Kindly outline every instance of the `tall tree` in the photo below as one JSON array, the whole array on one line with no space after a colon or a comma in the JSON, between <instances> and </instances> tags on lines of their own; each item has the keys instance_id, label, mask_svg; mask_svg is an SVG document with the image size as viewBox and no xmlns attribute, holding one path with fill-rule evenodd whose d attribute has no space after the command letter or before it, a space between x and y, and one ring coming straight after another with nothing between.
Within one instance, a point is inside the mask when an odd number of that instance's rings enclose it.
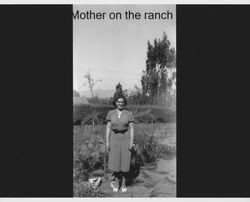
<instances>
[{"instance_id":1,"label":"tall tree","mask_svg":"<svg viewBox=\"0 0 250 202\"><path fill-rule=\"evenodd\" d=\"M167 72L167 68L171 68L176 67L176 59L175 49L170 47L170 42L167 37L166 33L164 31L162 39L155 39L152 46L148 40L146 66L146 71L143 71L143 75L141 79L142 91L143 95L148 95L151 100L155 101L162 100L166 100L168 88L171 86L171 79L166 77L168 76Z\"/></svg>"}]
</instances>

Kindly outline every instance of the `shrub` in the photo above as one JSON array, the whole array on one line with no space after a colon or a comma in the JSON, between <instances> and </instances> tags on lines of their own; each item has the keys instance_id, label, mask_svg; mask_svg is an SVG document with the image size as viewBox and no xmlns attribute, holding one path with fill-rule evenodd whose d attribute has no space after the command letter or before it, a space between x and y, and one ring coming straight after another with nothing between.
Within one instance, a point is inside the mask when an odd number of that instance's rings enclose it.
<instances>
[{"instance_id":1,"label":"shrub","mask_svg":"<svg viewBox=\"0 0 250 202\"><path fill-rule=\"evenodd\" d=\"M83 181L84 181L88 180L91 173L95 170L100 169L98 168L103 168L103 159L102 159L99 157L95 158L94 156L93 158L93 154L88 155L88 156L80 154L78 154L78 160L77 158L74 162L75 173L74 180L78 182Z\"/></svg>"},{"instance_id":2,"label":"shrub","mask_svg":"<svg viewBox=\"0 0 250 202\"><path fill-rule=\"evenodd\" d=\"M153 134L155 129L153 126L153 124L139 124L135 131L135 141L139 146L143 161L146 163L153 162L155 162L157 158L156 148L157 148L158 143L156 139Z\"/></svg>"},{"instance_id":3,"label":"shrub","mask_svg":"<svg viewBox=\"0 0 250 202\"><path fill-rule=\"evenodd\" d=\"M100 169L104 169L104 165L105 145L102 143L105 143L104 138L104 133L102 132L104 128L104 126L98 126L100 127L95 127L95 131L89 130L86 129L88 128L82 128L74 133L74 168L73 179L75 182L79 182L88 180L93 171ZM108 158L106 152L106 164Z\"/></svg>"},{"instance_id":4,"label":"shrub","mask_svg":"<svg viewBox=\"0 0 250 202\"><path fill-rule=\"evenodd\" d=\"M157 124L136 124L135 127L135 142L139 145L141 157L144 163L149 163L154 162L159 158L177 154L176 153L176 147L172 147L167 145L163 145L159 143L155 133L156 129L160 126Z\"/></svg>"},{"instance_id":5,"label":"shrub","mask_svg":"<svg viewBox=\"0 0 250 202\"><path fill-rule=\"evenodd\" d=\"M151 123L151 120L156 123L166 123L175 122L176 120L176 111L165 106L145 105L139 106L138 109L136 105L131 105L133 106L126 106L127 110L132 111L135 115L135 120L139 123ZM75 123L79 123L91 125L93 123L93 119L95 124L106 124L106 118L108 111L112 110L115 108L113 106L99 105L74 105L73 112L73 122Z\"/></svg>"}]
</instances>

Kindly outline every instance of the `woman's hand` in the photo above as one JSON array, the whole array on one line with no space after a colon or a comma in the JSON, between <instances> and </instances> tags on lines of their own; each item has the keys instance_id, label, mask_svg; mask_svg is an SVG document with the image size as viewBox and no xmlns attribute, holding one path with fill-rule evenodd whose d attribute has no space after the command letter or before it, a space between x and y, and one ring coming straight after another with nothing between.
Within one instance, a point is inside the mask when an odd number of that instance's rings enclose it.
<instances>
[{"instance_id":1,"label":"woman's hand","mask_svg":"<svg viewBox=\"0 0 250 202\"><path fill-rule=\"evenodd\" d=\"M132 151L133 149L133 145L130 144L129 146L129 150Z\"/></svg>"}]
</instances>

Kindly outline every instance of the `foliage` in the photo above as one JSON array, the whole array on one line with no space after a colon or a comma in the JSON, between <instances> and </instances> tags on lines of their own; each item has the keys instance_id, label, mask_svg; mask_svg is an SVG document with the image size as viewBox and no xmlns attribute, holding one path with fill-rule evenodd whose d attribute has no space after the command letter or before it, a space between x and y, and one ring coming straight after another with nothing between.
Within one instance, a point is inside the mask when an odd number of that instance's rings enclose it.
<instances>
[{"instance_id":1,"label":"foliage","mask_svg":"<svg viewBox=\"0 0 250 202\"><path fill-rule=\"evenodd\" d=\"M158 123L164 123L175 122L176 120L176 113L175 108L173 109L169 108L165 106L155 105L127 105L126 108L127 110L132 111L135 116L135 122L138 123L151 123L152 121ZM73 109L73 119L74 121L79 120L83 124L93 124L93 119L95 124L106 124L106 118L108 111L112 110L115 108L112 106L108 105L75 105Z\"/></svg>"},{"instance_id":2,"label":"foliage","mask_svg":"<svg viewBox=\"0 0 250 202\"><path fill-rule=\"evenodd\" d=\"M88 179L93 171L100 169L104 169L105 142L105 130L106 125L100 125L93 128L89 128L86 126L82 128L78 128L78 130L74 132L74 174L73 178L75 182L80 182ZM156 135L156 130L162 125L156 124L135 124L135 142L138 146L138 153L143 161L143 163L154 162L158 158L160 154L167 154L176 152L171 148L167 148L166 146L162 146L158 143ZM107 164L108 155L106 152L106 162Z\"/></svg>"},{"instance_id":3,"label":"foliage","mask_svg":"<svg viewBox=\"0 0 250 202\"><path fill-rule=\"evenodd\" d=\"M176 154L176 146L172 147L168 145L159 144L159 137L156 136L157 132L157 131L160 126L159 124L136 124L135 129L135 141L139 146L142 157L144 163L149 163L154 162L158 159L163 157L172 156ZM166 136L168 132L167 133L167 129L164 133L164 136Z\"/></svg>"},{"instance_id":4,"label":"foliage","mask_svg":"<svg viewBox=\"0 0 250 202\"><path fill-rule=\"evenodd\" d=\"M156 161L157 157L156 148L158 144L156 139L154 136L154 131L155 129L152 124L143 124L142 127L137 128L135 138L135 142L139 145L143 160L145 163L154 162Z\"/></svg>"},{"instance_id":5,"label":"foliage","mask_svg":"<svg viewBox=\"0 0 250 202\"><path fill-rule=\"evenodd\" d=\"M97 189L93 189L86 185L89 178L97 175L93 174L98 170L102 170L104 176L104 158L105 156L106 167L108 162L108 153L105 153L105 133L106 125L98 125L93 128L86 125L83 127L74 127L74 135L73 139L74 147L73 169L74 195L76 197L103 197L108 196ZM158 158L171 155L175 155L176 151L172 148L168 146L159 144L159 140L156 134L158 129L165 125L162 124L134 124L135 130L135 140L134 140L137 145L137 152L135 160L138 165L143 165L149 163L155 162ZM165 131L164 136L167 136L167 131Z\"/></svg>"},{"instance_id":6,"label":"foliage","mask_svg":"<svg viewBox=\"0 0 250 202\"><path fill-rule=\"evenodd\" d=\"M106 154L106 161L107 159L107 153L105 153L105 143L104 139L105 139L104 131L105 131L104 126L99 125L98 127L92 128L81 128L76 132L74 132L74 168L73 179L74 181L79 183L79 182L88 180L91 174L94 170L102 169L103 171L104 167L104 157Z\"/></svg>"},{"instance_id":7,"label":"foliage","mask_svg":"<svg viewBox=\"0 0 250 202\"><path fill-rule=\"evenodd\" d=\"M79 120L83 123L81 124L93 124L93 119L96 125L97 123L101 124L101 123L105 124L106 122L106 118L108 111L112 110L113 108L112 106L98 105L74 105L73 112L73 120ZM94 115L95 113L95 117Z\"/></svg>"},{"instance_id":8,"label":"foliage","mask_svg":"<svg viewBox=\"0 0 250 202\"><path fill-rule=\"evenodd\" d=\"M151 101L150 103L157 103L161 100L164 100L166 104L166 98L169 90L171 86L173 78L167 78L168 74L167 73L167 69L176 67L176 56L175 49L170 47L170 42L167 37L166 33L164 31L162 39L154 39L154 46L148 41L147 53L146 68L141 79L142 93L149 96Z\"/></svg>"},{"instance_id":9,"label":"foliage","mask_svg":"<svg viewBox=\"0 0 250 202\"><path fill-rule=\"evenodd\" d=\"M116 90L112 98L111 97L111 102L118 97L122 95L123 96L126 98L127 97L127 93L126 89L125 92L122 88L122 86L119 82L116 86Z\"/></svg>"},{"instance_id":10,"label":"foliage","mask_svg":"<svg viewBox=\"0 0 250 202\"><path fill-rule=\"evenodd\" d=\"M90 173L94 171L94 170L101 169L99 168L103 169L103 159L101 156L95 157L95 156L97 152L95 151L94 153L90 154L90 153L86 155L87 154L78 154L78 157L74 162L75 173L74 180L78 182L84 181L89 179L90 175Z\"/></svg>"},{"instance_id":11,"label":"foliage","mask_svg":"<svg viewBox=\"0 0 250 202\"><path fill-rule=\"evenodd\" d=\"M138 105L149 104L150 102L150 97L142 93L142 90L137 86L135 86L135 90L133 91L128 95L127 96L127 100L128 104L133 105Z\"/></svg>"}]
</instances>

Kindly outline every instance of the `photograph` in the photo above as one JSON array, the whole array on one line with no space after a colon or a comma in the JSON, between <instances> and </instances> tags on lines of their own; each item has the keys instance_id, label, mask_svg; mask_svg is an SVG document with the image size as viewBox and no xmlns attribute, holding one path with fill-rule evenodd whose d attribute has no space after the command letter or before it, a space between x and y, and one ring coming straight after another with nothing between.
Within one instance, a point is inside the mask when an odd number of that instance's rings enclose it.
<instances>
[{"instance_id":1,"label":"photograph","mask_svg":"<svg viewBox=\"0 0 250 202\"><path fill-rule=\"evenodd\" d=\"M176 5L73 5L73 22L73 197L176 197L176 85Z\"/></svg>"},{"instance_id":2,"label":"photograph","mask_svg":"<svg viewBox=\"0 0 250 202\"><path fill-rule=\"evenodd\" d=\"M4 3L0 6L1 32L1 75L0 154L0 196L2 200L40 199L65 200L128 200L175 200L191 201L200 200L233 201L247 201L250 194L249 184L250 180L249 148L250 136L250 59L249 55L250 39L250 31L248 27L250 16L250 6L235 4L185 4L170 2L165 4L158 1L108 2L89 1L46 3L20 4L15 0Z\"/></svg>"}]
</instances>

